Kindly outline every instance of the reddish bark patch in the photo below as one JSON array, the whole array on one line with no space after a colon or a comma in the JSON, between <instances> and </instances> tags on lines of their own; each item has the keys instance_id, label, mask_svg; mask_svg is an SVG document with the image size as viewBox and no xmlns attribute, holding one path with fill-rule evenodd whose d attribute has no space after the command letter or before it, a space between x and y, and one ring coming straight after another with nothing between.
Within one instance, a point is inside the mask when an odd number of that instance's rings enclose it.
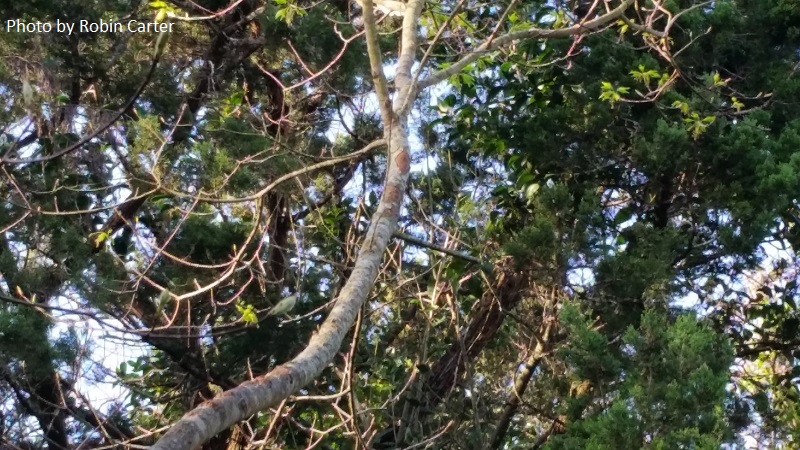
<instances>
[{"instance_id":1,"label":"reddish bark patch","mask_svg":"<svg viewBox=\"0 0 800 450\"><path fill-rule=\"evenodd\" d=\"M395 158L395 162L399 168L404 174L409 172L410 168L410 160L409 153L407 149L402 149Z\"/></svg>"},{"instance_id":2,"label":"reddish bark patch","mask_svg":"<svg viewBox=\"0 0 800 450\"><path fill-rule=\"evenodd\" d=\"M284 365L282 365L275 368L268 373L261 377L266 381L274 379L279 379L283 377L288 377L292 375L292 370Z\"/></svg>"},{"instance_id":3,"label":"reddish bark patch","mask_svg":"<svg viewBox=\"0 0 800 450\"><path fill-rule=\"evenodd\" d=\"M388 205L388 212L393 215L398 214L402 202L403 192L394 185L388 185L384 193L385 198Z\"/></svg>"}]
</instances>

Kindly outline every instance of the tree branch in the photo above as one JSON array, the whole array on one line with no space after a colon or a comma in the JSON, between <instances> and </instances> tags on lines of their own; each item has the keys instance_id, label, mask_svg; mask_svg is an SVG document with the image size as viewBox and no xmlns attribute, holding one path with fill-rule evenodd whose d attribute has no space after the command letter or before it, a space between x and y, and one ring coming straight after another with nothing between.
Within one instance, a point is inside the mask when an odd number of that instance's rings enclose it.
<instances>
[{"instance_id":1,"label":"tree branch","mask_svg":"<svg viewBox=\"0 0 800 450\"><path fill-rule=\"evenodd\" d=\"M417 28L424 0L409 0L406 4L395 84L398 94L392 106L385 79L375 25L372 0L363 0L368 51L383 121L385 141L388 147L388 159L383 193L351 273L337 298L328 316L306 346L294 359L199 406L179 420L151 449L156 450L192 450L233 424L280 402L315 379L335 357L367 297L380 270L387 245L397 227L411 166L408 137L408 112L419 90L445 79L477 59L481 54L520 39L539 37L565 37L601 27L620 16L635 0L624 0L622 5L608 14L577 27L561 30L532 29L508 34L482 46L450 68L436 73L414 88L411 71L418 48ZM478 332L464 355L468 358L480 351L502 321L500 309L487 306L490 331L479 323L472 332ZM511 308L520 295L520 273L504 273L503 284L509 291ZM454 381L449 370L439 370L445 379L439 380L439 392L445 391ZM455 361L449 361L452 370L461 366Z\"/></svg>"},{"instance_id":2,"label":"tree branch","mask_svg":"<svg viewBox=\"0 0 800 450\"><path fill-rule=\"evenodd\" d=\"M369 60L371 69L371 74L375 88L379 106L384 123L392 123L392 118L391 99L389 93L387 81L383 69L383 62L378 37L377 25L374 14L372 0L363 0L363 14Z\"/></svg>"},{"instance_id":3,"label":"tree branch","mask_svg":"<svg viewBox=\"0 0 800 450\"><path fill-rule=\"evenodd\" d=\"M481 267L485 272L490 273L493 269L492 265L483 261L479 258L428 242L403 232L399 231L394 231L393 236L409 243L436 251L458 258L475 263Z\"/></svg>"},{"instance_id":4,"label":"tree branch","mask_svg":"<svg viewBox=\"0 0 800 450\"><path fill-rule=\"evenodd\" d=\"M525 39L538 38L560 38L583 34L590 31L594 31L614 21L623 15L624 11L633 4L635 0L624 0L621 5L606 14L584 23L561 29L548 29L534 28L508 33L491 41L487 41L455 63L448 67L439 71L420 81L418 89L421 90L436 84L456 74L486 53L500 48L510 43Z\"/></svg>"},{"instance_id":5,"label":"tree branch","mask_svg":"<svg viewBox=\"0 0 800 450\"><path fill-rule=\"evenodd\" d=\"M522 398L534 373L545 356L549 354L551 347L551 336L555 319L554 315L545 316L541 334L533 352L524 365L522 369L517 372L512 390L507 399L503 412L498 420L497 424L491 438L491 449L497 449L501 448L512 419L522 402Z\"/></svg>"},{"instance_id":6,"label":"tree branch","mask_svg":"<svg viewBox=\"0 0 800 450\"><path fill-rule=\"evenodd\" d=\"M151 449L156 450L192 450L233 424L280 402L315 379L334 358L367 297L382 264L384 252L397 225L408 180L411 162L408 150L407 115L392 118L390 113L384 120L384 135L389 148L384 190L365 237L351 274L343 287L328 316L303 350L292 360L275 368L271 372L244 383L199 406L179 420ZM413 28L416 34L416 20L407 12L404 26ZM369 52L373 59L376 54L375 39L368 39ZM373 64L373 73L380 81L383 70L376 72ZM404 29L403 40L413 33ZM402 44L413 57L412 49L408 49L408 41ZM419 14L421 5L409 8ZM372 17L370 9L365 7L365 15ZM403 89L402 82L397 81L398 88Z\"/></svg>"},{"instance_id":7,"label":"tree branch","mask_svg":"<svg viewBox=\"0 0 800 450\"><path fill-rule=\"evenodd\" d=\"M57 151L50 155L32 158L0 158L0 166L7 164L25 164L49 161L59 158L80 148L89 142L110 127L130 109L134 104L151 80L161 56L160 52L154 55L150 68L144 79L132 96L109 120L75 143ZM7 153L9 154L15 149L12 149Z\"/></svg>"}]
</instances>

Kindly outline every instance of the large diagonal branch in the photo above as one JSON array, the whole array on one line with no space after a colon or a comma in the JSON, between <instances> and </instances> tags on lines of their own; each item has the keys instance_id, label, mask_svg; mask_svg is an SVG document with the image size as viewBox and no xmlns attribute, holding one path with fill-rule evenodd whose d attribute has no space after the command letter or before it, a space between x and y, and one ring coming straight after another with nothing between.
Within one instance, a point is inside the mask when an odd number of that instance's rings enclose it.
<instances>
[{"instance_id":1,"label":"large diagonal branch","mask_svg":"<svg viewBox=\"0 0 800 450\"><path fill-rule=\"evenodd\" d=\"M511 259L505 259L495 269L495 275L492 289L486 292L477 306L461 341L453 342L448 350L431 368L431 374L427 383L427 396L424 400L425 406L430 409L439 404L463 378L469 366L495 337L508 316L505 312L514 310L523 297L530 274L524 271L515 270Z\"/></svg>"},{"instance_id":2,"label":"large diagonal branch","mask_svg":"<svg viewBox=\"0 0 800 450\"><path fill-rule=\"evenodd\" d=\"M153 450L187 450L195 448L229 426L281 401L313 380L336 355L345 336L372 286L380 267L384 250L397 224L410 165L406 148L394 149L390 153L397 163L389 165L384 192L364 241L366 245L361 249L352 273L337 299L328 317L303 351L291 361L262 376L241 385L200 406L186 415L177 423L153 446Z\"/></svg>"},{"instance_id":3,"label":"large diagonal branch","mask_svg":"<svg viewBox=\"0 0 800 450\"><path fill-rule=\"evenodd\" d=\"M406 5L402 33L401 47L395 78L395 85L398 95L391 104L386 87L380 50L376 46L374 17L370 0L364 0L365 26L372 73L379 100L388 150L388 160L383 193L350 276L338 296L330 313L304 350L292 360L205 403L185 415L153 446L152 450L191 450L233 424L277 404L315 379L334 358L374 283L380 269L385 249L397 225L410 170L410 161L407 128L408 110L419 90L445 79L477 59L481 54L520 39L539 37L562 37L572 35L607 24L620 15L634 0L625 0L621 6L602 17L583 24L582 29L550 30L535 29L507 34L478 49L447 70L438 72L420 83L420 88L414 86L411 71L418 50L417 27L425 0L409 0Z\"/></svg>"},{"instance_id":4,"label":"large diagonal branch","mask_svg":"<svg viewBox=\"0 0 800 450\"><path fill-rule=\"evenodd\" d=\"M405 116L400 116L384 124L384 131L389 147L389 160L383 194L351 274L338 296L330 313L304 350L289 362L277 367L270 372L224 393L187 414L179 421L153 446L152 450L188 450L196 448L218 433L237 422L278 403L310 382L333 360L367 296L378 274L385 249L397 225L410 168ZM404 37L416 33L416 22L422 5L416 5L406 17L405 26L413 26L413 33L404 33ZM383 73L372 70L378 84ZM413 60L413 49L409 49L408 60ZM409 18L414 10L417 14L417 18ZM369 55L377 55L372 48Z\"/></svg>"}]
</instances>

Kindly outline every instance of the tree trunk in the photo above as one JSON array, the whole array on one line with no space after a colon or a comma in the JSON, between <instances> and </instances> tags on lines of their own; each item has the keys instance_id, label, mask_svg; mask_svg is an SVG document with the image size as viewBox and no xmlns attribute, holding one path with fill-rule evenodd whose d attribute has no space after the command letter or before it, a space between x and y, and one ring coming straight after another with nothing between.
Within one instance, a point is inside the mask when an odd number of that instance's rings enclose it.
<instances>
[{"instance_id":1,"label":"tree trunk","mask_svg":"<svg viewBox=\"0 0 800 450\"><path fill-rule=\"evenodd\" d=\"M519 370L515 377L513 389L506 402L506 405L498 421L491 439L491 448L496 450L500 448L504 440L510 424L513 417L519 408L523 396L531 379L533 374L545 356L549 353L551 346L551 336L555 320L554 311L549 311L540 327L541 330L539 339L532 353L521 370Z\"/></svg>"},{"instance_id":2,"label":"tree trunk","mask_svg":"<svg viewBox=\"0 0 800 450\"><path fill-rule=\"evenodd\" d=\"M485 293L476 312L468 325L462 342L454 342L446 354L433 365L428 385L428 394L424 404L429 408L441 402L463 376L466 368L482 351L485 347L495 336L505 320L506 312L513 310L522 297L523 290L525 283L529 281L529 273L514 270L510 258L503 262L502 266L496 269L497 276L493 288Z\"/></svg>"}]
</instances>

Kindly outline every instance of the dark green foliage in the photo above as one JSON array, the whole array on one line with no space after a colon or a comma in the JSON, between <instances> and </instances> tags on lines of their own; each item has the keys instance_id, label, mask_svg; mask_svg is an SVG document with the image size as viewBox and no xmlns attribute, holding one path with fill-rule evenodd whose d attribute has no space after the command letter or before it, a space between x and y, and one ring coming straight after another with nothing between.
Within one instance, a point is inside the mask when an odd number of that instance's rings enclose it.
<instances>
[{"instance_id":1,"label":"dark green foliage","mask_svg":"<svg viewBox=\"0 0 800 450\"><path fill-rule=\"evenodd\" d=\"M576 448L599 449L682 448L715 449L732 437L721 407L727 395L728 369L733 360L732 349L726 340L691 315L681 315L672 321L661 312L645 311L639 329L629 328L622 339L621 353L609 353L609 343L599 332L587 330L590 323L568 308L561 316L570 335L570 344L560 351L570 370L569 376L574 384L587 383L604 401L587 409L587 401L579 395L567 406L567 417L574 421L565 434L552 438L546 449L571 449Z\"/></svg>"}]
</instances>

